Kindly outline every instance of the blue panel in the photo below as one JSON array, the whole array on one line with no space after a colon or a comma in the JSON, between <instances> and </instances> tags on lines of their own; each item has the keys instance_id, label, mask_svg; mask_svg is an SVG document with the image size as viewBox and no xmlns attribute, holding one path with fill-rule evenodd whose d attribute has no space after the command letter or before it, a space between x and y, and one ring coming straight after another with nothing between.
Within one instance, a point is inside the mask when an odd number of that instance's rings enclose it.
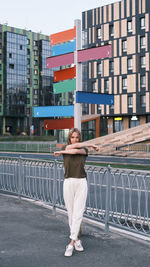
<instances>
[{"instance_id":1,"label":"blue panel","mask_svg":"<svg viewBox=\"0 0 150 267\"><path fill-rule=\"evenodd\" d=\"M75 41L67 42L63 44L52 46L52 56L56 56L72 52L74 52L74 51L76 48L76 39L73 40Z\"/></svg>"},{"instance_id":2,"label":"blue panel","mask_svg":"<svg viewBox=\"0 0 150 267\"><path fill-rule=\"evenodd\" d=\"M34 107L33 110L34 116L35 118L46 117L44 118L51 117L73 117L74 115L74 106L72 105L67 105L65 106L48 106Z\"/></svg>"},{"instance_id":3,"label":"blue panel","mask_svg":"<svg viewBox=\"0 0 150 267\"><path fill-rule=\"evenodd\" d=\"M114 103L114 95L107 94L93 93L77 91L76 94L76 103L85 103L96 104L113 105Z\"/></svg>"}]
</instances>

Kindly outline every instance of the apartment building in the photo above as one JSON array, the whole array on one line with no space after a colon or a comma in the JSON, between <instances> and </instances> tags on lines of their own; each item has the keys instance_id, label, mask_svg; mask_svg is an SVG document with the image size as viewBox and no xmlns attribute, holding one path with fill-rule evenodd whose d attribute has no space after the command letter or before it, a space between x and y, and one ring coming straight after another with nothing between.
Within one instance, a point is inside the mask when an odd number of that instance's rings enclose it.
<instances>
[{"instance_id":1,"label":"apartment building","mask_svg":"<svg viewBox=\"0 0 150 267\"><path fill-rule=\"evenodd\" d=\"M83 106L83 113L84 117L87 117L86 126L81 126L86 135L88 135L88 130L91 129L91 124L93 124L93 134L97 137L103 135L108 134L149 122L150 122L150 38L149 30L150 26L150 0L123 0L111 4L86 11L82 13L82 28L85 39L84 42L85 47L90 48L111 44L112 48L112 54L110 58L102 59L95 61L89 61L88 64L84 66L84 77L87 85L83 86L83 90L108 94L114 94L114 105L108 106L91 104ZM88 118L90 116L90 121Z\"/></svg>"},{"instance_id":2,"label":"apartment building","mask_svg":"<svg viewBox=\"0 0 150 267\"><path fill-rule=\"evenodd\" d=\"M29 30L15 28L7 25L0 25L0 135L4 134L8 132L14 135L23 132L30 134L30 130L34 131L37 134L41 134L42 124L41 120L35 120L32 115L32 107L43 105L52 105L54 102L54 98L52 90L52 84L53 80L52 75L52 70L46 69L46 58L51 55L49 37L40 33L35 33Z\"/></svg>"}]
</instances>

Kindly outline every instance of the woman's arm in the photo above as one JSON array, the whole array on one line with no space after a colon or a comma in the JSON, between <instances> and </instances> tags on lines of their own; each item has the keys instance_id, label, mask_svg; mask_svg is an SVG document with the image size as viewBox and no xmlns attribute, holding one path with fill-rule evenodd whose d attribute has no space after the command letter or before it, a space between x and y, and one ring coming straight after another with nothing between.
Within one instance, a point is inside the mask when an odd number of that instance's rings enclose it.
<instances>
[{"instance_id":1,"label":"woman's arm","mask_svg":"<svg viewBox=\"0 0 150 267\"><path fill-rule=\"evenodd\" d=\"M96 150L97 152L99 149L97 145L90 144L85 142L80 142L78 143L77 143L69 145L66 146L66 150L75 149L79 149L85 147L90 147Z\"/></svg>"},{"instance_id":2,"label":"woman's arm","mask_svg":"<svg viewBox=\"0 0 150 267\"><path fill-rule=\"evenodd\" d=\"M54 152L54 156L58 157L59 156L63 154L73 154L71 155L77 154L86 155L86 153L85 149L66 149L68 150L63 150Z\"/></svg>"}]
</instances>

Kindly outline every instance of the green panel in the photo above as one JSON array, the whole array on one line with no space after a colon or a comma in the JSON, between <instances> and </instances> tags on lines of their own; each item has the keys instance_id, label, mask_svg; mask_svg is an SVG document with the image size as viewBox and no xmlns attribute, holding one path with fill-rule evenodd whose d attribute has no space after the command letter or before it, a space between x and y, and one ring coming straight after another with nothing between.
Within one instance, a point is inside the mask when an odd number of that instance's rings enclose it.
<instances>
[{"instance_id":1,"label":"green panel","mask_svg":"<svg viewBox=\"0 0 150 267\"><path fill-rule=\"evenodd\" d=\"M73 80L68 80L61 82L60 82L53 84L54 94L57 94L67 92L74 91L76 88L76 79L71 79Z\"/></svg>"}]
</instances>

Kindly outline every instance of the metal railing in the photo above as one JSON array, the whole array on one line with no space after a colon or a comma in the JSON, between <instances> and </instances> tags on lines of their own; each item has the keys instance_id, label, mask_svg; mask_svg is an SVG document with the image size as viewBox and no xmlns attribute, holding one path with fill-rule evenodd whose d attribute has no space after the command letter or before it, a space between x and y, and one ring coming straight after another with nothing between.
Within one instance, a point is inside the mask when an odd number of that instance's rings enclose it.
<instances>
[{"instance_id":1,"label":"metal railing","mask_svg":"<svg viewBox=\"0 0 150 267\"><path fill-rule=\"evenodd\" d=\"M53 152L57 150L56 146L56 142L29 142L31 141L25 142L18 141L16 142L0 142L0 151L11 152L30 152L45 153L49 153Z\"/></svg>"},{"instance_id":2,"label":"metal railing","mask_svg":"<svg viewBox=\"0 0 150 267\"><path fill-rule=\"evenodd\" d=\"M149 142L148 144L144 144L138 143L140 144L136 143L138 144L129 144L117 147L117 150L122 151L134 151L139 152L150 153L150 146Z\"/></svg>"},{"instance_id":3,"label":"metal railing","mask_svg":"<svg viewBox=\"0 0 150 267\"><path fill-rule=\"evenodd\" d=\"M150 238L150 173L142 173L134 171L129 172L124 170L114 170L109 167L105 168L90 166L86 165L87 178L88 184L88 194L84 216L105 223L105 232L108 233L110 225L118 227L144 235L149 236ZM63 197L63 188L64 172L63 163L52 161L51 162L18 158L14 159L0 158L0 190L17 194L20 200L22 195L23 196L37 200L43 201L53 207L53 212L55 215L56 208L65 209Z\"/></svg>"}]
</instances>

